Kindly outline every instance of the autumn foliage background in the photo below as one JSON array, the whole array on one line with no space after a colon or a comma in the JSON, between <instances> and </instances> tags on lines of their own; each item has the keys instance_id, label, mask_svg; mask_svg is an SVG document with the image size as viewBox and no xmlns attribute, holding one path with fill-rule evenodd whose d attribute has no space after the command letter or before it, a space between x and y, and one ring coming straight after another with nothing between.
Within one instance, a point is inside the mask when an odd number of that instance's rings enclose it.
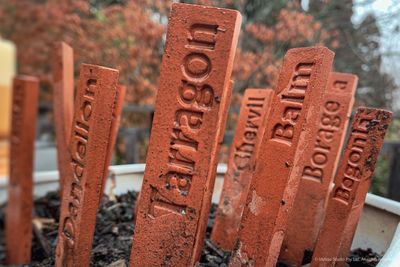
<instances>
[{"instance_id":1,"label":"autumn foliage background","mask_svg":"<svg viewBox=\"0 0 400 267\"><path fill-rule=\"evenodd\" d=\"M41 103L51 105L52 97L51 73L52 59L52 48L56 42L65 41L73 47L75 55L75 77L78 78L79 66L83 62L111 67L120 70L120 82L127 87L126 104L153 105L156 93L170 6L173 1L150 0L0 0L0 37L14 41L18 49L18 73L40 76L41 83ZM324 45L335 51L335 71L355 73L360 77L356 105L365 105L395 109L394 98L398 88L391 76L381 70L382 56L379 50L379 38L381 34L374 15L367 15L359 25L352 24L353 0L309 0L306 9L300 0L276 0L272 1L258 0L188 0L183 2L216 6L237 9L243 16L242 30L236 56L233 75L235 83L232 106L237 108L240 103L242 93L247 88L274 88L278 75L284 53L293 47ZM140 116L127 112L123 114L122 127L136 127L149 122L149 117L142 121ZM232 111L227 127L228 131L234 128L236 113ZM51 122L51 113L46 115ZM225 146L223 156L229 147Z\"/></svg>"},{"instance_id":2,"label":"autumn foliage background","mask_svg":"<svg viewBox=\"0 0 400 267\"><path fill-rule=\"evenodd\" d=\"M171 1L153 0L36 0L1 0L0 11L0 35L15 42L18 48L18 72L39 76L42 82L41 101L51 102L51 66L52 46L59 41L65 41L75 49L75 73L77 78L79 64L83 62L108 66L121 70L121 83L127 86L128 90L126 101L130 103L143 104L153 104L156 91L165 38L167 19ZM336 59L337 71L348 71L362 76L362 72L355 67L351 69L350 65L356 65L359 61L350 56L351 51L343 52L349 44L343 41L343 36L350 34L356 39L354 33L364 29L370 35L356 40L356 47L364 42L375 50L380 45L372 40L373 35L379 35L379 30L369 22L368 28L357 29L351 23L352 1L346 0L328 1L310 1L308 12L303 9L300 1L225 0L219 1L207 0L185 1L186 2L238 9L243 15L243 23L233 76L235 83L235 105L244 89L250 87L274 87L283 55L289 48L313 45L325 45L337 52ZM391 94L382 94L382 89L375 88L383 99L371 101L368 95L375 94L370 92L359 95L358 102L374 106L391 107ZM385 77L387 85L394 82L389 77ZM347 64L343 64L343 58L347 58ZM373 16L365 19L373 21ZM342 25L347 22L347 28ZM386 75L381 74L374 77Z\"/></svg>"},{"instance_id":3,"label":"autumn foliage background","mask_svg":"<svg viewBox=\"0 0 400 267\"><path fill-rule=\"evenodd\" d=\"M153 0L60 0L13 0L9 1L1 0L0 11L0 35L15 42L18 48L18 63L19 72L39 76L42 82L41 101L51 101L51 65L52 47L56 41L65 41L74 48L76 73L77 77L79 64L83 62L103 65L119 69L121 73L121 82L128 87L127 102L141 104L152 104L157 90L157 82L165 38L167 19L171 1ZM358 68L341 67L343 59L347 56L347 65L354 65L352 58L342 51L350 44L342 42L343 36L358 30L351 27L347 29L334 24L346 22L351 26L351 1L311 1L307 13L298 1L222 0L224 1L198 0L196 1L181 1L238 9L244 16L241 36L235 62L233 77L235 81L235 92L239 93L249 87L273 87L276 81L282 57L289 48L313 45L326 45L336 52L337 70L354 72L360 75ZM391 106L389 95L379 103L371 103L366 95L360 95L357 100L370 105ZM365 39L380 33L372 31L373 25L368 25L370 33ZM240 94L236 94L235 103L240 99ZM325 12L330 16L320 16Z\"/></svg>"}]
</instances>

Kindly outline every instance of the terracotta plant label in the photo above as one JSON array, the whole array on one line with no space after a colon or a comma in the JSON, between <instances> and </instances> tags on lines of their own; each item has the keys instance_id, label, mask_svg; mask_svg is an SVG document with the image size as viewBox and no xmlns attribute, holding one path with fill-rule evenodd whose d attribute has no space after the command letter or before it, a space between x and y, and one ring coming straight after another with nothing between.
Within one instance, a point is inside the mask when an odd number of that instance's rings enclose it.
<instances>
[{"instance_id":1,"label":"terracotta plant label","mask_svg":"<svg viewBox=\"0 0 400 267\"><path fill-rule=\"evenodd\" d=\"M281 261L294 266L300 266L305 255L313 251L319 230L321 226L325 208L324 204L328 193L329 185L333 182L333 178L337 168L337 164L347 129L349 118L354 101L354 96L358 79L355 75L340 73L331 73L325 94L324 101L319 121L316 127L313 128L314 131L313 148L304 152L304 156L307 160L302 167L300 186L295 201L294 207L289 220L285 237L281 250L280 259Z\"/></svg>"},{"instance_id":2,"label":"terracotta plant label","mask_svg":"<svg viewBox=\"0 0 400 267\"><path fill-rule=\"evenodd\" d=\"M211 240L221 248L227 251L233 250L238 234L239 227L244 206L246 201L248 189L254 168L260 142L263 135L274 91L270 89L247 89L244 95L231 148L228 164L228 169L225 175L223 188L214 223Z\"/></svg>"},{"instance_id":3,"label":"terracotta plant label","mask_svg":"<svg viewBox=\"0 0 400 267\"><path fill-rule=\"evenodd\" d=\"M335 178L335 185L330 194L328 199L326 213L321 231L316 244L311 265L316 267L327 266L345 266L345 260L348 255L351 244L357 224L361 214L367 192L370 185L378 156L383 143L384 137L392 116L391 112L379 109L365 108L359 108L353 120L351 131L340 165L338 172Z\"/></svg>"},{"instance_id":4,"label":"terracotta plant label","mask_svg":"<svg viewBox=\"0 0 400 267\"><path fill-rule=\"evenodd\" d=\"M231 260L230 266L274 266L278 257L286 228L288 214L292 207L300 179L299 168L305 160L302 153L314 145L312 141L314 129L318 123L320 109L323 105L323 95L331 69L334 54L329 49L322 47L290 49L285 56L276 91L277 95L273 99L267 125L259 152L258 160L250 186L245 207L242 218L240 231L236 249Z\"/></svg>"},{"instance_id":5,"label":"terracotta plant label","mask_svg":"<svg viewBox=\"0 0 400 267\"><path fill-rule=\"evenodd\" d=\"M70 140L70 148L71 154L70 167L73 172L73 177L65 181L61 207L60 222L56 255L56 266L89 266L96 215L99 199L102 194L101 190L104 179L105 165L108 165L107 156L117 93L118 75L117 70L86 64L81 66L73 123Z\"/></svg>"},{"instance_id":6,"label":"terracotta plant label","mask_svg":"<svg viewBox=\"0 0 400 267\"><path fill-rule=\"evenodd\" d=\"M211 169L217 169L219 159L219 155L220 149L222 145L224 137L224 132L229 111L234 84L233 80L229 80L231 81L227 84L227 88L223 89L223 94L222 98L227 99L221 103L220 110L220 116L218 121L218 125L220 125L217 130L216 135L218 139L218 143L215 149L216 153L211 155L211 162L214 162L214 165L210 166ZM210 199L204 200L204 204L201 210L201 214L207 214L207 220L203 217L199 224L197 235L195 238L197 240L204 240L206 228L208 224L208 214L209 214L212 202L212 195L215 184L215 178L211 179L208 179L205 187L207 190L204 195ZM194 261L197 261L200 256L204 243L200 243L198 242L194 248L194 249L198 254L193 257ZM216 178L216 173L214 175Z\"/></svg>"},{"instance_id":7,"label":"terracotta plant label","mask_svg":"<svg viewBox=\"0 0 400 267\"><path fill-rule=\"evenodd\" d=\"M126 87L122 85L119 85L118 88L113 116L112 125L112 129L110 137L109 148L108 150L109 152L107 156L108 160L107 161L109 164L111 161L113 152L117 137L120 124L121 116L123 109L125 99L126 91ZM107 171L108 170L108 166L106 170Z\"/></svg>"},{"instance_id":8,"label":"terracotta plant label","mask_svg":"<svg viewBox=\"0 0 400 267\"><path fill-rule=\"evenodd\" d=\"M31 262L32 224L33 194L33 176L34 146L36 125L39 85L39 80L34 77L20 75L14 78L13 84L11 136L10 141L10 170L8 190L8 199L6 211L5 233L6 237L6 263L15 265L24 264Z\"/></svg>"},{"instance_id":9,"label":"terracotta plant label","mask_svg":"<svg viewBox=\"0 0 400 267\"><path fill-rule=\"evenodd\" d=\"M73 49L65 43L61 42L56 45L54 51L53 80L53 91L54 96L53 100L55 132L56 140L58 164L60 183L60 195L63 191L63 185L68 177L72 177L72 171L70 167L70 154L68 146L71 133L72 121L73 117L74 85Z\"/></svg>"},{"instance_id":10,"label":"terracotta plant label","mask_svg":"<svg viewBox=\"0 0 400 267\"><path fill-rule=\"evenodd\" d=\"M218 157L218 150L223 133L222 125L225 121L228 105L230 76L241 22L240 14L236 11L231 10L184 4L173 4L169 21L166 48L163 59L154 119L147 157L147 163L138 205L134 238L130 262L130 266L193 266L201 253L214 182Z\"/></svg>"},{"instance_id":11,"label":"terracotta plant label","mask_svg":"<svg viewBox=\"0 0 400 267\"><path fill-rule=\"evenodd\" d=\"M103 194L106 183L107 178L109 174L109 165L111 161L118 133L123 106L126 93L126 87L122 85L119 85L118 88L117 94L114 111L112 120L111 133L109 143L109 147L107 152L105 168L104 173L104 181L102 185L101 193ZM101 199L100 197L100 201L101 203Z\"/></svg>"}]
</instances>

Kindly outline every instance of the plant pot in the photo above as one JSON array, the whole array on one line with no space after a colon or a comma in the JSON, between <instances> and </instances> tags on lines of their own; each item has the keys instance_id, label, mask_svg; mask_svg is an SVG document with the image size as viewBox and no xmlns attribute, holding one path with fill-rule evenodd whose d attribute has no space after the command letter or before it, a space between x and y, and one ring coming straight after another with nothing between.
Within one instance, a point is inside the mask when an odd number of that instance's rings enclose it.
<instances>
[{"instance_id":1,"label":"plant pot","mask_svg":"<svg viewBox=\"0 0 400 267\"><path fill-rule=\"evenodd\" d=\"M361 248L365 249L370 248L376 253L385 254L378 265L380 267L395 267L400 261L400 202L393 201L373 194L368 194L361 218L353 241L352 248ZM133 164L129 165L119 165L110 167L110 179L107 180L106 189L106 193L112 192L117 195L124 193L130 190L140 191L145 165L146 164ZM47 171L45 172L37 172L34 176L34 195L38 197L44 196L47 192L58 189L58 171ZM218 164L217 175L212 201L217 204L223 183L223 176L227 168L225 164ZM6 177L0 177L0 203L5 203L7 196L7 181Z\"/></svg>"}]
</instances>

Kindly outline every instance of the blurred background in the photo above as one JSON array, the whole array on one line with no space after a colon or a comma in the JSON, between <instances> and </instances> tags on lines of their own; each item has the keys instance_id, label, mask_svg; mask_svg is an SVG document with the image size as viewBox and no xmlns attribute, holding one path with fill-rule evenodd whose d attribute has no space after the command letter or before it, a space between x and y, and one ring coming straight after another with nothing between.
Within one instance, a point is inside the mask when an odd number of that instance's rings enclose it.
<instances>
[{"instance_id":1,"label":"blurred background","mask_svg":"<svg viewBox=\"0 0 400 267\"><path fill-rule=\"evenodd\" d=\"M0 139L0 177L6 170L6 143L9 123L10 81L14 73L34 75L39 77L41 82L39 119L38 117L35 167L37 171L57 169L52 107L52 83L51 79L52 49L56 42L65 41L74 48L75 77L78 78L80 63L100 64L120 70L120 82L128 88L120 129L112 164L144 163L154 109L154 104L166 33L170 3L180 1L145 0L0 0ZM226 162L243 91L247 88L274 88L283 56L289 48L324 44L336 53L334 71L354 73L360 77L355 106L365 105L390 109L395 113L395 119L390 129L380 158L371 189L373 193L400 201L400 75L400 1L394 0L224 0L181 1L237 9L243 16L242 30L236 56L233 77L235 81L234 94L219 162Z\"/></svg>"}]
</instances>

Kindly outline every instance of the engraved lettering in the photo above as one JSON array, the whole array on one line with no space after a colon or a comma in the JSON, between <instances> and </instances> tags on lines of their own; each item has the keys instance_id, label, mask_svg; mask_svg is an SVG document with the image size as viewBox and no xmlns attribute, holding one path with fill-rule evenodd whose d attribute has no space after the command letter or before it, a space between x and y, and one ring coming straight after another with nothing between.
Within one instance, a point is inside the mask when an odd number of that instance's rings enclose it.
<instances>
[{"instance_id":1,"label":"engraved lettering","mask_svg":"<svg viewBox=\"0 0 400 267\"><path fill-rule=\"evenodd\" d=\"M261 124L261 110L264 104L265 98L258 98L250 97L246 106L248 109L248 114L246 122L242 140L239 145L235 146L234 159L234 169L237 171L243 171L249 168L250 160L253 154L257 139L258 131Z\"/></svg>"},{"instance_id":2,"label":"engraved lettering","mask_svg":"<svg viewBox=\"0 0 400 267\"><path fill-rule=\"evenodd\" d=\"M178 100L182 105L182 106L193 109L200 110L208 111L211 107L213 103L214 95L213 90L210 86L206 85L196 85L192 83L182 79L182 85L179 89L179 93L180 97Z\"/></svg>"},{"instance_id":3,"label":"engraved lettering","mask_svg":"<svg viewBox=\"0 0 400 267\"><path fill-rule=\"evenodd\" d=\"M167 190L162 197L153 197L149 213L154 217L168 213L175 213L182 214L182 206L176 204L172 200L179 196L186 196L189 194L193 177L199 157L198 153L199 145L198 135L202 128L204 113L209 112L214 104L215 98L213 88L206 82L212 70L212 63L207 53L215 49L218 26L214 25L198 24L193 24L188 32L188 43L185 47L187 52L182 61L181 66L182 79L178 89L178 95L177 100L181 107L176 111L171 134L167 164L167 172L159 176L165 183L165 187Z\"/></svg>"},{"instance_id":4,"label":"engraved lettering","mask_svg":"<svg viewBox=\"0 0 400 267\"><path fill-rule=\"evenodd\" d=\"M314 168L309 166L305 166L303 171L302 178L306 178L313 179L322 180L323 172L321 168L316 167Z\"/></svg>"},{"instance_id":5,"label":"engraved lettering","mask_svg":"<svg viewBox=\"0 0 400 267\"><path fill-rule=\"evenodd\" d=\"M187 48L198 49L203 49L214 50L215 48L218 25L197 24L193 24L189 32L188 43Z\"/></svg>"},{"instance_id":6,"label":"engraved lettering","mask_svg":"<svg viewBox=\"0 0 400 267\"><path fill-rule=\"evenodd\" d=\"M184 62L182 66L182 71L184 75L188 80L192 79L196 80L201 81L205 80L208 76L211 70L211 64L210 60L207 55L199 53L191 53L185 57Z\"/></svg>"},{"instance_id":7,"label":"engraved lettering","mask_svg":"<svg viewBox=\"0 0 400 267\"><path fill-rule=\"evenodd\" d=\"M286 142L286 143L290 145L293 137L294 131L294 127L296 124L300 114L301 110L301 108L287 107L285 111L282 119L283 123L280 123L276 124L273 133L273 138L279 139Z\"/></svg>"},{"instance_id":8,"label":"engraved lettering","mask_svg":"<svg viewBox=\"0 0 400 267\"><path fill-rule=\"evenodd\" d=\"M312 63L299 63L296 67L290 82L287 89L280 95L281 99L281 102L285 105L285 109L282 115L281 121L276 123L273 129L271 138L290 146L292 143L292 139L294 134L294 130L298 120L301 111L303 106L304 97L310 81L312 69L314 64Z\"/></svg>"},{"instance_id":9,"label":"engraved lettering","mask_svg":"<svg viewBox=\"0 0 400 267\"><path fill-rule=\"evenodd\" d=\"M182 205L178 205L174 203L170 200L165 195L161 195L160 192L158 192L156 188L152 188L152 192L150 197L151 199L149 210L149 216L153 217L154 218L159 217L173 213L174 213L181 216L186 214L186 206Z\"/></svg>"},{"instance_id":10,"label":"engraved lettering","mask_svg":"<svg viewBox=\"0 0 400 267\"><path fill-rule=\"evenodd\" d=\"M367 143L367 136L361 127L362 132L355 128L354 127L349 140L350 147L351 147L348 155L347 156L347 162L341 183L337 185L334 190L334 198L343 203L347 205L349 202L354 185L359 182L363 166L362 154ZM361 120L365 122L367 120Z\"/></svg>"},{"instance_id":11,"label":"engraved lettering","mask_svg":"<svg viewBox=\"0 0 400 267\"><path fill-rule=\"evenodd\" d=\"M80 206L83 193L83 189L81 185L81 179L85 171L85 160L87 152L87 144L89 139L90 123L97 84L97 79L87 79L85 91L79 114L75 122L72 130L74 134L71 141L73 145L71 153L71 166L73 170L73 181L69 195L68 214L63 223L63 234L67 241L67 246L71 248L74 246L76 217Z\"/></svg>"},{"instance_id":12,"label":"engraved lettering","mask_svg":"<svg viewBox=\"0 0 400 267\"><path fill-rule=\"evenodd\" d=\"M347 82L345 81L335 81L333 85L333 88L339 90L345 90L347 87Z\"/></svg>"},{"instance_id":13,"label":"engraved lettering","mask_svg":"<svg viewBox=\"0 0 400 267\"><path fill-rule=\"evenodd\" d=\"M302 177L304 179L315 180L313 181L322 182L324 178L324 172L328 161L330 156L332 142L334 141L334 138L340 128L341 120L338 114L341 106L339 102L329 100L325 102L323 111L320 122L318 126L318 129L314 147L314 150L311 158L309 164L306 164L303 170Z\"/></svg>"}]
</instances>

